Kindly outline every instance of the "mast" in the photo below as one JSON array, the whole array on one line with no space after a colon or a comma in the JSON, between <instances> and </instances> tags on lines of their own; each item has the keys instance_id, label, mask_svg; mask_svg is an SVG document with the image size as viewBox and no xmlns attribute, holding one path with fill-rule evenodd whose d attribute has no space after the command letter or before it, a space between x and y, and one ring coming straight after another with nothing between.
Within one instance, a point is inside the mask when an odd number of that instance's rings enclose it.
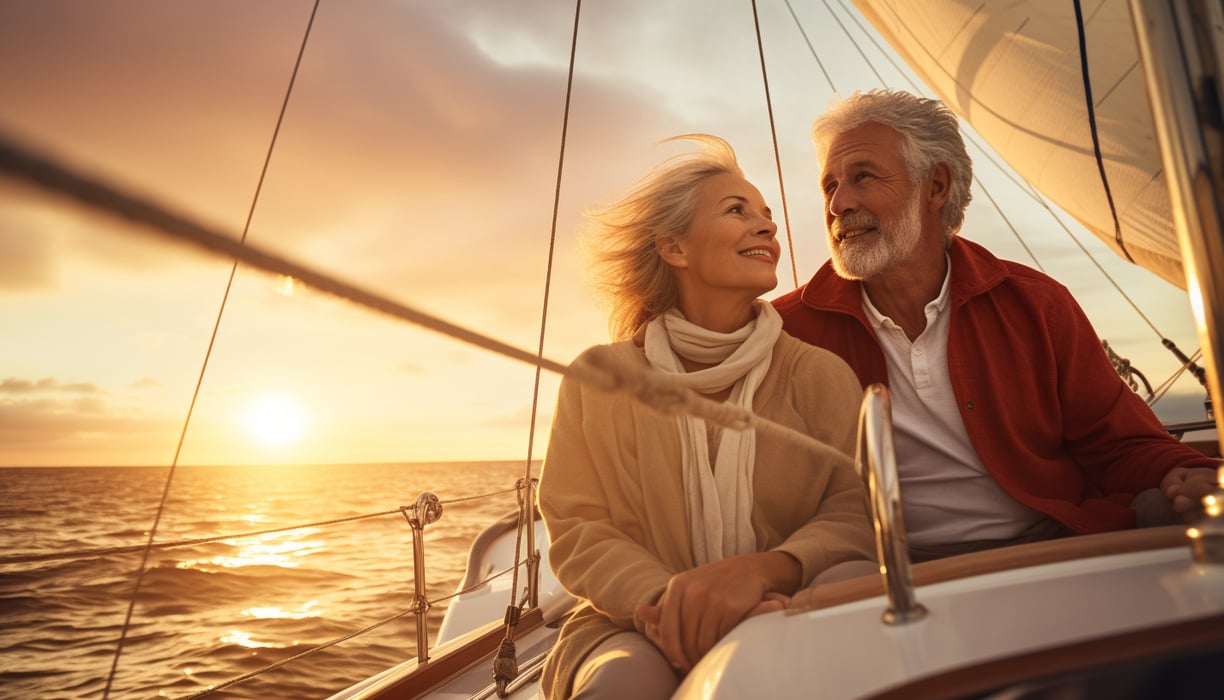
<instances>
[{"instance_id":1,"label":"mast","mask_svg":"<svg viewBox=\"0 0 1224 700\"><path fill-rule=\"evenodd\" d=\"M1221 394L1221 371L1224 360L1224 0L1131 0L1130 5L1157 138L1160 144L1173 215L1185 271L1188 292L1202 348L1218 443L1224 441L1224 398Z\"/></svg>"}]
</instances>

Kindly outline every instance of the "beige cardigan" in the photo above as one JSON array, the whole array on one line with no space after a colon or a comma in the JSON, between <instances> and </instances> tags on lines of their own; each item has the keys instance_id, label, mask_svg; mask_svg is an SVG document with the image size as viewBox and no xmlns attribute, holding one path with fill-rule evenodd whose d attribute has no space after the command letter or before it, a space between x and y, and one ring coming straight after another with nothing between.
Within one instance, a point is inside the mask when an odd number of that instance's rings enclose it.
<instances>
[{"instance_id":1,"label":"beige cardigan","mask_svg":"<svg viewBox=\"0 0 1224 700\"><path fill-rule=\"evenodd\" d=\"M579 665L591 650L610 635L623 630L643 630L633 611L638 604L656 602L673 574L695 567L681 474L681 449L676 417L662 415L623 394L608 394L566 378L561 385L539 488L540 507L550 536L549 562L559 581L583 603L565 625L545 668L542 684L545 698L567 697ZM801 562L803 585L833 564L856 559L874 559L875 547L862 482L848 465L837 467L771 435L758 432L755 463L753 523L760 551L783 550ZM754 413L764 418L800 430L852 456L862 388L852 370L840 357L782 334L775 346L771 366L754 398ZM587 349L622 362L646 363L643 351L629 340Z\"/></svg>"}]
</instances>

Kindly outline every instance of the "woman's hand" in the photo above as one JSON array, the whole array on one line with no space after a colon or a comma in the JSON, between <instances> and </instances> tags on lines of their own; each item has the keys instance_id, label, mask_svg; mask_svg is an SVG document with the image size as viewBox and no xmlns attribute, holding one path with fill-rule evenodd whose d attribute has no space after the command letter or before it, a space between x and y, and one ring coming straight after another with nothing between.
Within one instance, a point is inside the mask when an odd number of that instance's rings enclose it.
<instances>
[{"instance_id":1,"label":"woman's hand","mask_svg":"<svg viewBox=\"0 0 1224 700\"><path fill-rule=\"evenodd\" d=\"M636 611L645 624L646 636L658 646L670 663L686 674L704 654L746 617L784 608L789 597L780 591L794 592L802 580L798 562L784 552L763 552L735 556L674 575L656 605L640 605Z\"/></svg>"}]
</instances>

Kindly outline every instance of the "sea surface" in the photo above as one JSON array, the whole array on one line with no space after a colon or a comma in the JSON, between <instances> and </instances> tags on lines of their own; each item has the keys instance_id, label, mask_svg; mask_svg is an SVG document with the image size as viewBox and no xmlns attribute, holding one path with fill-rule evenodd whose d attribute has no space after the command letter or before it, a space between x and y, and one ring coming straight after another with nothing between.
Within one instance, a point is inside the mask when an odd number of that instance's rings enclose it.
<instances>
[{"instance_id":1,"label":"sea surface","mask_svg":"<svg viewBox=\"0 0 1224 700\"><path fill-rule=\"evenodd\" d=\"M410 607L413 597L412 531L402 513L396 512L383 516L181 547L155 549L149 553L108 696L112 698L174 698L187 696L353 632ZM68 468L0 468L0 699L103 698L145 552L111 553L105 550L144 544L156 518L170 469L147 467L76 467ZM434 492L444 505L441 520L425 528L427 597L431 602L454 593L463 573L469 543L488 522L517 510L514 482L525 474L521 462L176 468L156 532L155 543L231 535L390 511L413 504L422 491ZM322 698L416 654L415 618L410 614L377 629L206 697L233 699ZM435 640L447 602L440 602L429 610L430 641ZM49 554L72 557L30 561Z\"/></svg>"}]
</instances>

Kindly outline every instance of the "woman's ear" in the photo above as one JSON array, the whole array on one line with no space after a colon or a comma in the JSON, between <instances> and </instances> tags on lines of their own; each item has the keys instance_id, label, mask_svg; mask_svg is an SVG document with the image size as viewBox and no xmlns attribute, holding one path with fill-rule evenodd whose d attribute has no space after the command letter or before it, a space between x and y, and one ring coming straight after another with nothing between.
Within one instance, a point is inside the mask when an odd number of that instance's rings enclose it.
<instances>
[{"instance_id":1,"label":"woman's ear","mask_svg":"<svg viewBox=\"0 0 1224 700\"><path fill-rule=\"evenodd\" d=\"M687 259L684 245L682 241L672 237L666 237L656 242L656 248L661 258L668 264L674 267L683 268L687 267Z\"/></svg>"}]
</instances>

